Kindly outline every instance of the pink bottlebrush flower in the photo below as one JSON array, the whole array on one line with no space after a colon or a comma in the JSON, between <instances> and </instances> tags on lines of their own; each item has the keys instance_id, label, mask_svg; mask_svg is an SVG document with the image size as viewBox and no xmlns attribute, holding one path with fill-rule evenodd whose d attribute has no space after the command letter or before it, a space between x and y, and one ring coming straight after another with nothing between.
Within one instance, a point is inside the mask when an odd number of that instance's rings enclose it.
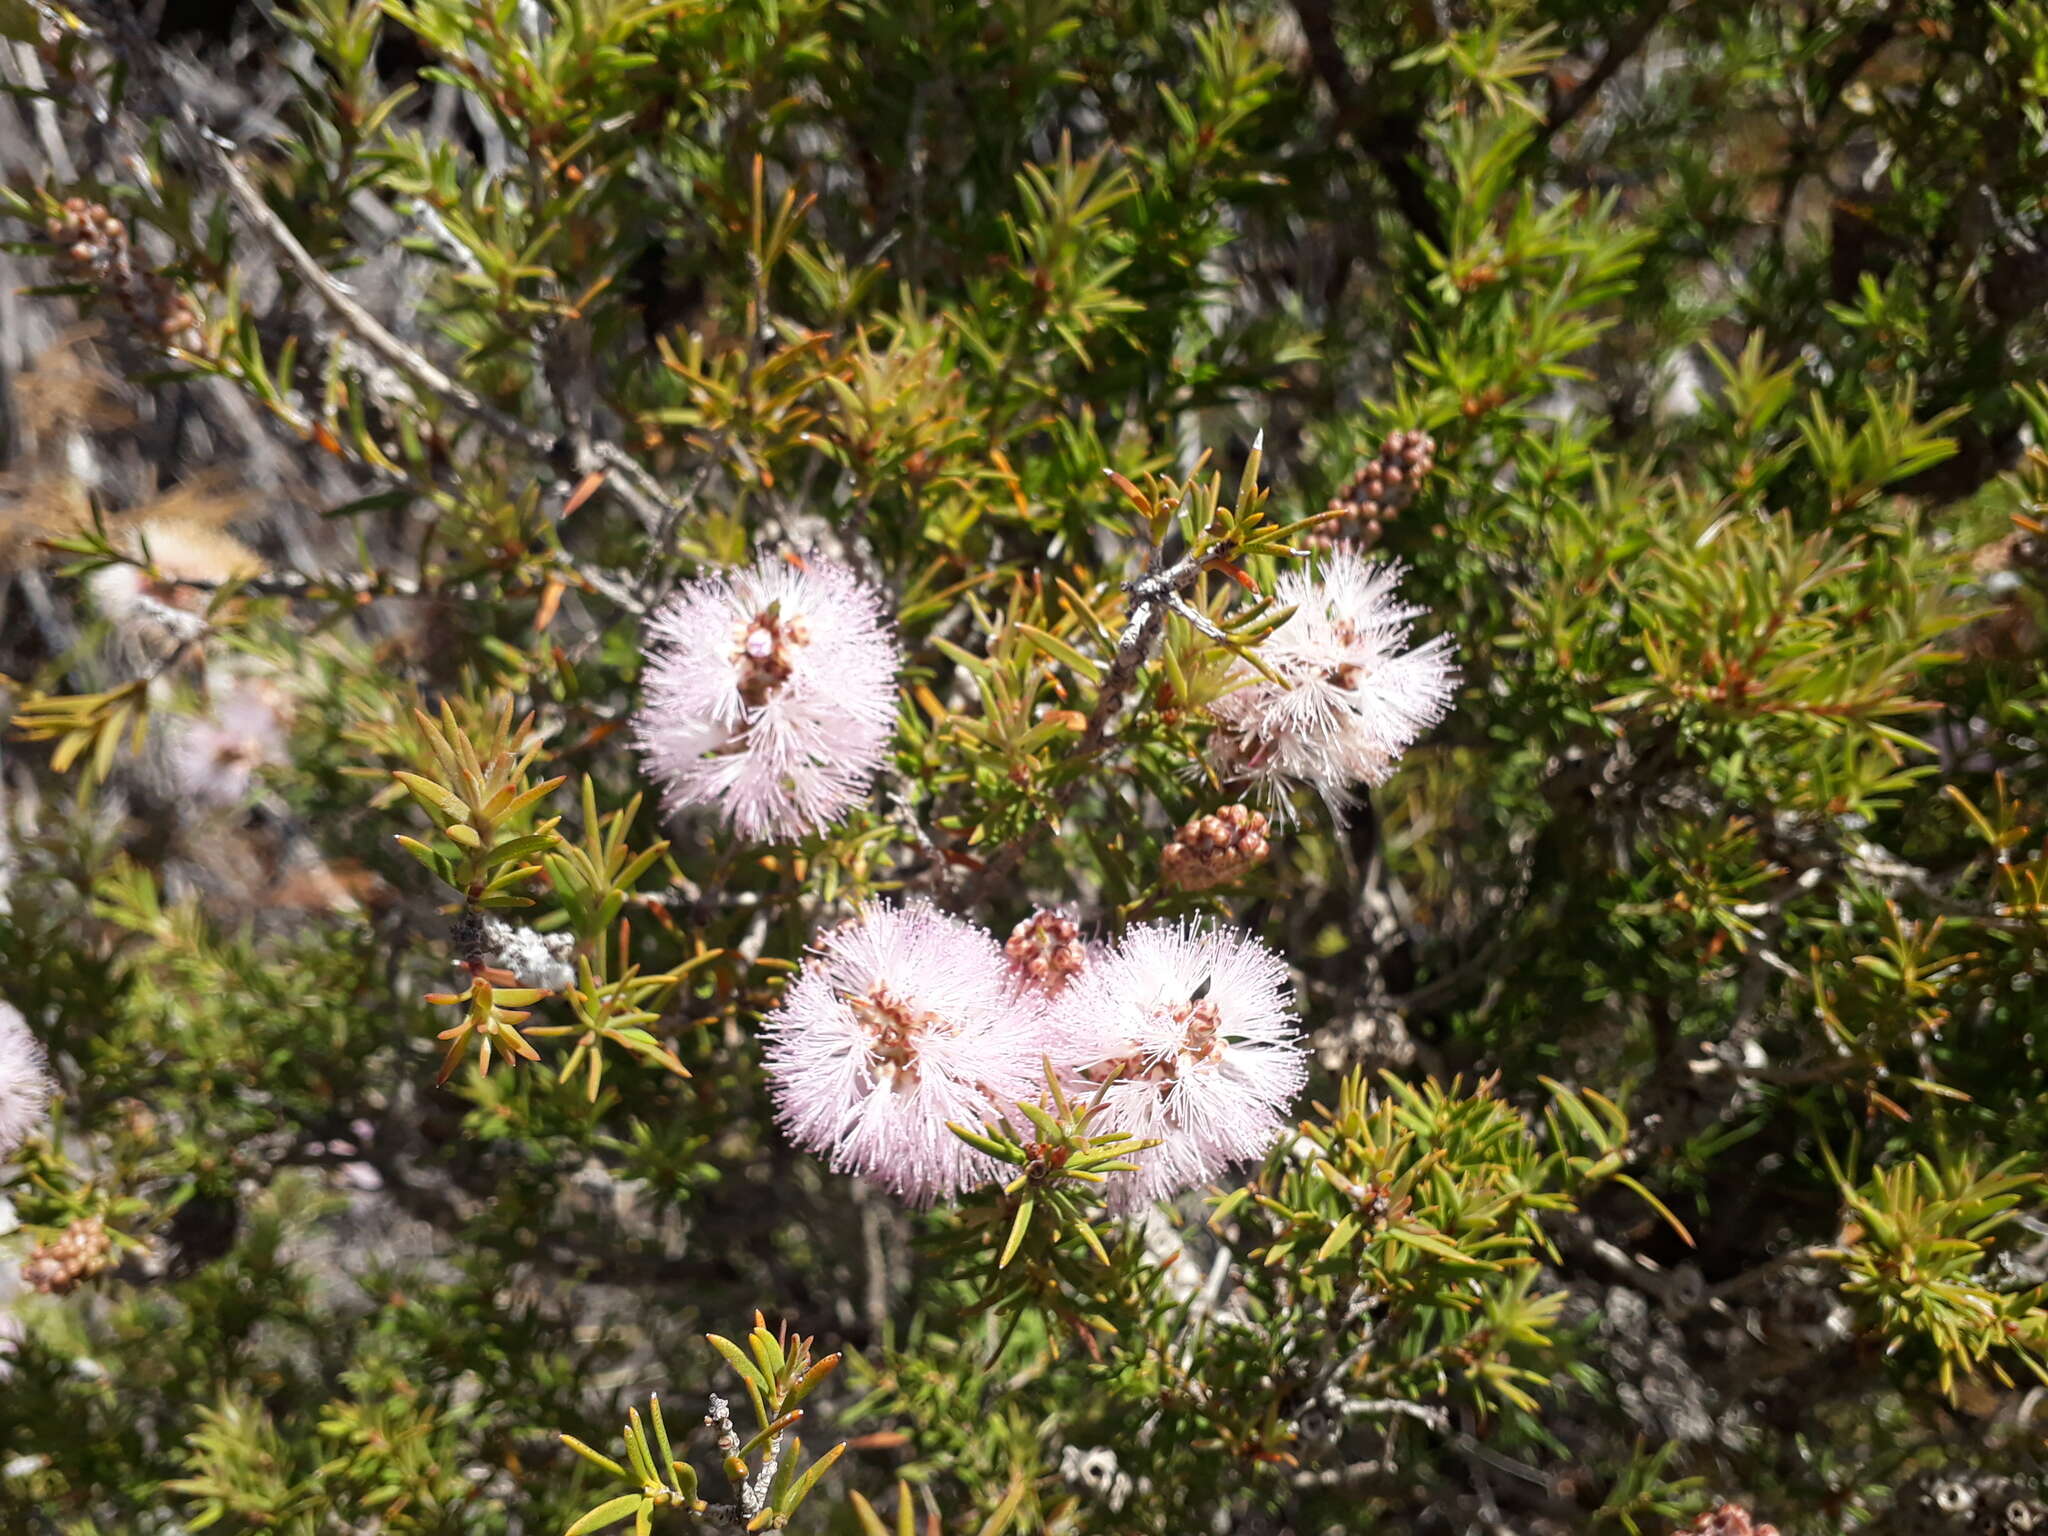
<instances>
[{"instance_id":1,"label":"pink bottlebrush flower","mask_svg":"<svg viewBox=\"0 0 2048 1536\"><path fill-rule=\"evenodd\" d=\"M863 799L885 757L894 725L899 652L877 592L844 566L815 558L802 566L767 557L745 570L688 583L652 619L643 706L635 721L635 740L672 813L690 805L716 805L741 835L750 839L794 839L830 825Z\"/></svg>"},{"instance_id":2,"label":"pink bottlebrush flower","mask_svg":"<svg viewBox=\"0 0 2048 1536\"><path fill-rule=\"evenodd\" d=\"M1205 924L1160 922L1134 929L1071 982L1054 1005L1047 1030L1057 1059L1077 1074L1076 1097L1102 1100L1090 1129L1125 1132L1161 1145L1135 1155L1136 1173L1112 1176L1113 1202L1125 1211L1213 1180L1230 1166L1262 1156L1285 1125L1288 1108L1307 1080L1306 1054L1294 1013L1286 962L1246 934Z\"/></svg>"},{"instance_id":3,"label":"pink bottlebrush flower","mask_svg":"<svg viewBox=\"0 0 2048 1536\"><path fill-rule=\"evenodd\" d=\"M829 1157L835 1170L858 1173L919 1204L996 1179L999 1165L952 1134L948 1122L975 1129L999 1117L1037 1084L1042 1056L1041 1002L1015 982L1002 948L984 931L921 903L898 907L872 907L821 938L764 1030L766 1066L780 1122L795 1144Z\"/></svg>"},{"instance_id":4,"label":"pink bottlebrush flower","mask_svg":"<svg viewBox=\"0 0 2048 1536\"><path fill-rule=\"evenodd\" d=\"M43 1051L20 1012L7 1003L0 1003L0 1158L12 1154L46 1118L54 1088Z\"/></svg>"},{"instance_id":5,"label":"pink bottlebrush flower","mask_svg":"<svg viewBox=\"0 0 2048 1536\"><path fill-rule=\"evenodd\" d=\"M285 700L277 687L259 678L233 678L213 692L209 707L203 714L177 720L167 734L171 772L178 791L189 800L209 806L230 807L241 805L251 791L256 768L285 760Z\"/></svg>"},{"instance_id":6,"label":"pink bottlebrush flower","mask_svg":"<svg viewBox=\"0 0 2048 1536\"><path fill-rule=\"evenodd\" d=\"M1259 657L1287 686L1279 686L1241 662L1232 676L1240 685L1210 706L1226 777L1250 781L1273 791L1294 781L1312 786L1334 805L1348 804L1355 784L1383 784L1404 751L1447 712L1458 677L1447 636L1408 650L1411 621L1424 611L1394 599L1403 570L1398 563L1375 561L1344 547L1329 556L1318 573L1291 572L1276 583L1275 600L1296 611L1261 644Z\"/></svg>"}]
</instances>

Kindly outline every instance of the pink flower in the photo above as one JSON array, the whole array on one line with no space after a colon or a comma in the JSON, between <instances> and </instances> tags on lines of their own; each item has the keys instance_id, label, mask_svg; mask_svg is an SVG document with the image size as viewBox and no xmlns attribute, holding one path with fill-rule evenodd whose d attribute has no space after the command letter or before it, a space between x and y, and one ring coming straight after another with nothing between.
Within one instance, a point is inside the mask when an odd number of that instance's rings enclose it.
<instances>
[{"instance_id":1,"label":"pink flower","mask_svg":"<svg viewBox=\"0 0 2048 1536\"><path fill-rule=\"evenodd\" d=\"M1136 1173L1112 1176L1112 1202L1125 1211L1211 1181L1232 1165L1262 1156L1285 1125L1287 1110L1307 1080L1306 1052L1295 1019L1286 962L1246 934L1205 924L1161 922L1134 929L1070 982L1054 1005L1048 1030L1057 1058L1077 1073L1076 1094L1102 1097L1091 1130L1125 1132L1161 1145L1135 1155Z\"/></svg>"},{"instance_id":2,"label":"pink flower","mask_svg":"<svg viewBox=\"0 0 2048 1536\"><path fill-rule=\"evenodd\" d=\"M46 1118L54 1088L43 1051L19 1010L0 1001L0 1158L12 1154Z\"/></svg>"},{"instance_id":3,"label":"pink flower","mask_svg":"<svg viewBox=\"0 0 2048 1536\"><path fill-rule=\"evenodd\" d=\"M1015 983L1002 948L985 932L921 903L900 907L872 907L822 938L764 1030L766 1066L780 1122L795 1144L829 1157L834 1170L856 1172L919 1204L996 1179L1000 1165L964 1144L948 1128L949 1121L975 1129L997 1118L1038 1083L1043 1048L1039 999Z\"/></svg>"},{"instance_id":4,"label":"pink flower","mask_svg":"<svg viewBox=\"0 0 2048 1536\"><path fill-rule=\"evenodd\" d=\"M1403 569L1396 562L1370 561L1353 549L1341 548L1330 555L1318 574L1294 572L1279 578L1275 601L1296 610L1260 646L1259 657L1287 686L1278 686L1244 662L1234 670L1239 687L1211 705L1225 777L1248 780L1274 791L1293 781L1313 786L1334 805L1348 804L1356 783L1383 784L1404 751L1447 712L1457 679L1447 636L1407 650L1411 620L1425 611L1394 600Z\"/></svg>"},{"instance_id":5,"label":"pink flower","mask_svg":"<svg viewBox=\"0 0 2048 1536\"><path fill-rule=\"evenodd\" d=\"M200 804L223 807L239 806L248 796L258 767L285 760L285 704L279 689L261 679L233 678L215 690L207 712L175 721L167 735L170 763L177 789L187 798Z\"/></svg>"},{"instance_id":6,"label":"pink flower","mask_svg":"<svg viewBox=\"0 0 2048 1536\"><path fill-rule=\"evenodd\" d=\"M828 826L863 800L886 755L895 720L895 679L900 657L878 593L846 567L820 559L798 566L766 557L742 572L708 577L687 585L657 613L650 624L650 656L634 738L672 813L692 805L716 805L744 838L794 839Z\"/></svg>"}]
</instances>

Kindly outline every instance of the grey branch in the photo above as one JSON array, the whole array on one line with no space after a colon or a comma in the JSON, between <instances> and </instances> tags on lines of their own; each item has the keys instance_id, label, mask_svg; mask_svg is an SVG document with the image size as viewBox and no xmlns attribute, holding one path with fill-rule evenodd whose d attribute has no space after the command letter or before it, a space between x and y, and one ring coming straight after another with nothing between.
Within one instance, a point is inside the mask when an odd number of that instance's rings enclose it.
<instances>
[{"instance_id":1,"label":"grey branch","mask_svg":"<svg viewBox=\"0 0 2048 1536\"><path fill-rule=\"evenodd\" d=\"M680 515L683 509L662 491L651 475L617 445L604 440L563 440L495 408L396 336L348 293L303 246L263 198L231 153L231 145L196 124L215 166L244 216L294 269L317 297L377 358L494 435L521 446L552 464L566 459L578 474L601 472L649 531Z\"/></svg>"},{"instance_id":2,"label":"grey branch","mask_svg":"<svg viewBox=\"0 0 2048 1536\"><path fill-rule=\"evenodd\" d=\"M1131 612L1076 749L1076 759L1086 763L1101 750L1142 665L1150 655L1170 611L1188 611L1181 597L1201 576L1202 562L1186 557L1169 567L1151 569L1123 585L1132 600ZM1022 840L1012 840L977 876L976 893L985 893L1013 871L1024 852ZM1066 781L1055 802L1062 811L1078 795L1083 780L1077 776Z\"/></svg>"}]
</instances>

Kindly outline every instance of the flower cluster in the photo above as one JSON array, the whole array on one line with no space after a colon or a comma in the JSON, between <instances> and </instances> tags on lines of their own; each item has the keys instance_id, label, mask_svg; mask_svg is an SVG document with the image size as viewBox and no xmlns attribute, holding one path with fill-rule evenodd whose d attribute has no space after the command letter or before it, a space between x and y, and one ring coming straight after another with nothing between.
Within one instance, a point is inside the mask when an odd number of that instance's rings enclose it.
<instances>
[{"instance_id":1,"label":"flower cluster","mask_svg":"<svg viewBox=\"0 0 2048 1536\"><path fill-rule=\"evenodd\" d=\"M20 1273L26 1286L43 1294L62 1295L111 1268L115 1262L112 1243L102 1218L95 1216L76 1219L52 1242L38 1246L24 1263Z\"/></svg>"},{"instance_id":2,"label":"flower cluster","mask_svg":"<svg viewBox=\"0 0 2048 1536\"><path fill-rule=\"evenodd\" d=\"M1435 467L1435 440L1424 431L1395 431L1385 439L1377 457L1363 465L1349 483L1326 505L1332 520L1310 536L1312 545L1325 548L1348 542L1370 547L1382 536L1384 525L1410 504Z\"/></svg>"},{"instance_id":3,"label":"flower cluster","mask_svg":"<svg viewBox=\"0 0 2048 1536\"><path fill-rule=\"evenodd\" d=\"M1264 861L1270 853L1268 817L1247 805L1233 804L1187 822L1161 852L1161 881L1170 888L1196 893L1229 884Z\"/></svg>"},{"instance_id":4,"label":"flower cluster","mask_svg":"<svg viewBox=\"0 0 2048 1536\"><path fill-rule=\"evenodd\" d=\"M248 799L260 768L285 761L289 703L280 688L261 676L231 676L211 689L204 713L178 719L166 734L173 780L179 793L196 806L211 808L237 808Z\"/></svg>"},{"instance_id":5,"label":"flower cluster","mask_svg":"<svg viewBox=\"0 0 2048 1536\"><path fill-rule=\"evenodd\" d=\"M1240 662L1233 680L1236 686L1210 707L1217 726L1218 765L1227 777L1276 793L1289 785L1306 783L1338 807L1350 803L1355 785L1384 783L1409 745L1447 712L1457 679L1447 636L1409 649L1411 621L1424 610L1397 602L1400 564L1370 560L1354 550L1339 548L1316 573L1291 572L1276 582L1275 601L1294 610L1260 647L1260 659L1279 682Z\"/></svg>"},{"instance_id":6,"label":"flower cluster","mask_svg":"<svg viewBox=\"0 0 2048 1536\"><path fill-rule=\"evenodd\" d=\"M870 908L822 938L766 1030L766 1065L781 1121L793 1141L920 1204L993 1180L998 1165L957 1138L948 1126L976 1127L1004 1118L1013 1104L1042 1095L1045 1065L1095 1109L1090 1128L1159 1143L1135 1155L1136 1171L1112 1176L1111 1199L1126 1210L1212 1180L1230 1166L1264 1154L1307 1076L1285 962L1246 935L1208 925L1159 923L1131 930L1112 948L1090 955L1071 919L1045 913L1021 925L1007 949L972 924L914 905ZM1034 972L1029 960L1048 954L1056 960ZM1054 994L1044 983L1055 971L1064 983Z\"/></svg>"},{"instance_id":7,"label":"flower cluster","mask_svg":"<svg viewBox=\"0 0 2048 1536\"><path fill-rule=\"evenodd\" d=\"M686 585L652 619L644 703L635 723L635 740L672 813L688 806L716 806L741 835L750 839L794 839L831 825L864 798L885 757L894 724L899 651L878 593L845 566L817 559L797 563L769 558L731 575L711 576Z\"/></svg>"},{"instance_id":8,"label":"flower cluster","mask_svg":"<svg viewBox=\"0 0 2048 1536\"><path fill-rule=\"evenodd\" d=\"M104 205L73 196L64 203L62 217L52 217L47 224L47 235L60 249L74 279L98 287L148 339L167 345L189 345L197 343L198 316L170 280L137 261L127 226Z\"/></svg>"},{"instance_id":9,"label":"flower cluster","mask_svg":"<svg viewBox=\"0 0 2048 1536\"><path fill-rule=\"evenodd\" d=\"M1244 934L1207 925L1156 923L1131 930L1112 951L1081 974L1062 995L1048 1023L1054 1059L1101 1100L1097 1128L1160 1143L1137 1157L1137 1171L1118 1180L1114 1200L1126 1209L1211 1181L1231 1166L1262 1156L1285 1125L1285 1110L1306 1083L1307 1069L1285 961Z\"/></svg>"},{"instance_id":10,"label":"flower cluster","mask_svg":"<svg viewBox=\"0 0 2048 1536\"><path fill-rule=\"evenodd\" d=\"M829 1155L835 1168L862 1174L916 1204L953 1194L993 1177L994 1161L966 1145L948 1129L949 1122L978 1127L1030 1092L1038 1067L1039 1012L1035 993L1018 984L1001 947L984 931L923 904L872 908L823 937L765 1030L765 1059L781 1121L796 1144Z\"/></svg>"}]
</instances>

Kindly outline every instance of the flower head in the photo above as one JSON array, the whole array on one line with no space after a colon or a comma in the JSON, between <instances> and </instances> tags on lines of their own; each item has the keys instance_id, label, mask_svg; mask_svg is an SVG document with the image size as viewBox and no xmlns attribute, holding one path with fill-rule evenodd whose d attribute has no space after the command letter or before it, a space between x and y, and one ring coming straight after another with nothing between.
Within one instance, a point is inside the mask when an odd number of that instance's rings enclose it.
<instances>
[{"instance_id":1,"label":"flower head","mask_svg":"<svg viewBox=\"0 0 2048 1536\"><path fill-rule=\"evenodd\" d=\"M1033 1090L1041 1059L1040 1001L1015 983L1002 948L986 932L920 903L899 907L872 907L822 938L765 1028L765 1062L781 1124L796 1144L829 1157L834 1169L862 1174L914 1203L945 1197L995 1177L998 1165L949 1131L949 1122L978 1129Z\"/></svg>"},{"instance_id":2,"label":"flower head","mask_svg":"<svg viewBox=\"0 0 2048 1536\"><path fill-rule=\"evenodd\" d=\"M1290 979L1285 961L1245 934L1209 925L1159 923L1136 928L1074 980L1056 1001L1048 1031L1058 1057L1102 1103L1091 1129L1124 1132L1160 1145L1134 1155L1138 1171L1113 1178L1114 1201L1126 1210L1210 1181L1230 1166L1261 1156L1284 1126L1286 1111L1307 1078L1306 1054L1293 1014Z\"/></svg>"},{"instance_id":3,"label":"flower head","mask_svg":"<svg viewBox=\"0 0 2048 1536\"><path fill-rule=\"evenodd\" d=\"M877 592L844 566L817 559L800 566L765 558L746 570L689 583L657 612L650 625L650 658L634 737L672 812L693 805L716 805L745 838L795 838L832 824L862 799L884 759L893 728L899 652Z\"/></svg>"},{"instance_id":4,"label":"flower head","mask_svg":"<svg viewBox=\"0 0 2048 1536\"><path fill-rule=\"evenodd\" d=\"M259 575L263 562L234 536L204 520L212 514L197 492L175 493L159 504L159 513L124 524L115 534L122 549L136 560L148 560L148 567L126 563L101 566L85 582L102 614L120 624L150 619L161 620L167 609L196 617L205 607L209 588L225 581Z\"/></svg>"},{"instance_id":5,"label":"flower head","mask_svg":"<svg viewBox=\"0 0 2048 1536\"><path fill-rule=\"evenodd\" d=\"M215 689L205 713L176 720L167 736L172 777L180 794L196 804L217 807L238 807L248 796L258 768L285 760L287 705L281 691L262 678L236 677Z\"/></svg>"},{"instance_id":6,"label":"flower head","mask_svg":"<svg viewBox=\"0 0 2048 1536\"><path fill-rule=\"evenodd\" d=\"M45 1119L54 1089L42 1050L20 1012L8 1004L0 1003L0 1157L12 1154Z\"/></svg>"},{"instance_id":7,"label":"flower head","mask_svg":"<svg viewBox=\"0 0 2048 1536\"><path fill-rule=\"evenodd\" d=\"M1295 611L1262 644L1259 657L1285 686L1277 685L1243 662L1234 672L1239 686L1211 706L1227 775L1273 788L1292 781L1311 785L1335 805L1348 804L1354 785L1384 783L1403 752L1447 711L1457 678L1446 636L1409 650L1410 622L1423 611L1394 600L1402 570L1398 563L1370 561L1355 550L1339 548L1317 573L1291 572L1276 583L1275 599Z\"/></svg>"}]
</instances>

